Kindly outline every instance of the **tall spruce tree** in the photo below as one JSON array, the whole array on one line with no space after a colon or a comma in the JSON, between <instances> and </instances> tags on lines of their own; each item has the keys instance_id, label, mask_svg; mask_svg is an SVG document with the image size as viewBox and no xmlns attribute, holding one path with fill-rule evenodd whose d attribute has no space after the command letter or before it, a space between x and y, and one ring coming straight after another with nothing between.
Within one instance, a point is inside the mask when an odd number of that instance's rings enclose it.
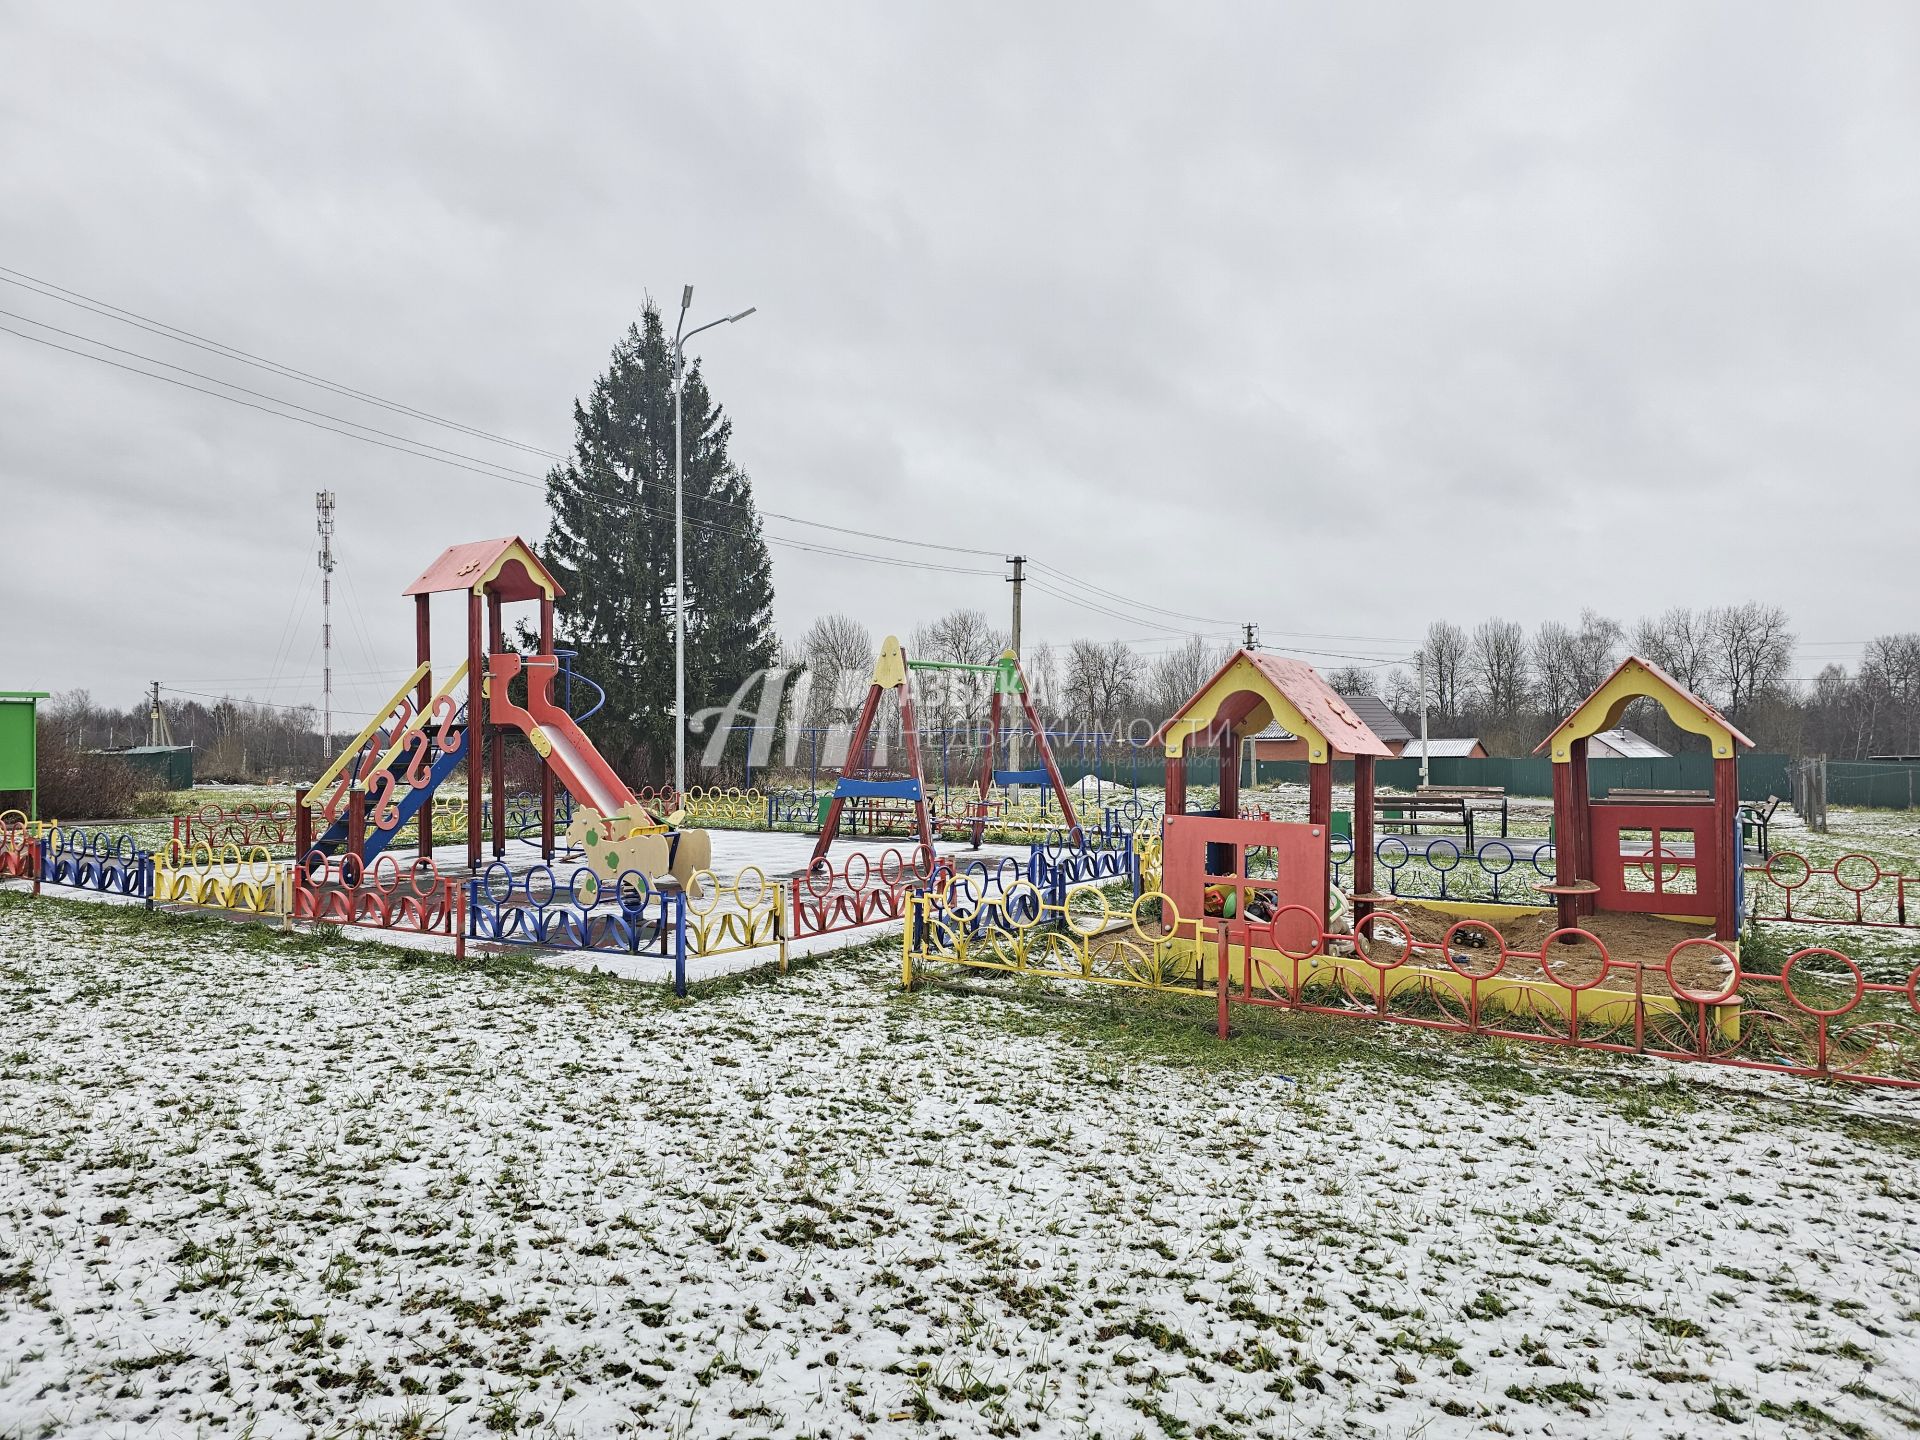
<instances>
[{"instance_id":1,"label":"tall spruce tree","mask_svg":"<svg viewBox=\"0 0 1920 1440\"><path fill-rule=\"evenodd\" d=\"M607 690L607 706L591 723L596 738L630 780L671 781L673 753L674 631L672 614L674 425L670 347L658 306L648 300L639 324L629 327L584 405L576 401L574 457L546 476L550 523L542 555L567 592L555 612L560 643L579 649L579 669ZM725 702L748 676L776 661L771 567L748 477L727 456L732 423L711 399L697 364L690 361L683 395L688 714ZM689 734L689 763L697 761L700 741Z\"/></svg>"}]
</instances>

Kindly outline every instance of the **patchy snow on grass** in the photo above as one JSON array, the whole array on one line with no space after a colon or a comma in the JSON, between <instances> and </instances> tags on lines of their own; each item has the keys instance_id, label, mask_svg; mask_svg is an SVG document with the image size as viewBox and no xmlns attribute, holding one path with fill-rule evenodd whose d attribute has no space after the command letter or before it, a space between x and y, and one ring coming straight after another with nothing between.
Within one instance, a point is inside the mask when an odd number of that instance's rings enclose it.
<instances>
[{"instance_id":1,"label":"patchy snow on grass","mask_svg":"<svg viewBox=\"0 0 1920 1440\"><path fill-rule=\"evenodd\" d=\"M1211 1038L1206 1005L990 983L904 994L884 949L819 959L783 978L721 981L683 1003L657 989L500 959L470 962L112 908L0 896L0 1434L119 1437L127 1434L1252 1435L1899 1433L1920 1425L1920 1237L1913 1226L1920 1133L1910 1099L1644 1063L1598 1062L1294 1016L1254 1016L1231 1043Z\"/></svg>"}]
</instances>

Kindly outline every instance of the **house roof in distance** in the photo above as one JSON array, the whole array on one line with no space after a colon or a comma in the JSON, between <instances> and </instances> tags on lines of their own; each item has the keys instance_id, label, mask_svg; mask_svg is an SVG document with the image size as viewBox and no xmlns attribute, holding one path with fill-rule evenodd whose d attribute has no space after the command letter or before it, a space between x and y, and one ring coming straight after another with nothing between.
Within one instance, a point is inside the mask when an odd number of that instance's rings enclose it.
<instances>
[{"instance_id":1,"label":"house roof in distance","mask_svg":"<svg viewBox=\"0 0 1920 1440\"><path fill-rule=\"evenodd\" d=\"M1380 740L1390 745L1400 742L1411 741L1415 736L1379 696L1365 692L1356 694L1343 694L1341 698Z\"/></svg>"},{"instance_id":2,"label":"house roof in distance","mask_svg":"<svg viewBox=\"0 0 1920 1440\"><path fill-rule=\"evenodd\" d=\"M1415 737L1410 740L1402 758L1419 758L1424 744L1425 753L1430 758L1471 758L1473 751L1483 744L1478 737L1430 737L1424 742Z\"/></svg>"},{"instance_id":3,"label":"house roof in distance","mask_svg":"<svg viewBox=\"0 0 1920 1440\"><path fill-rule=\"evenodd\" d=\"M1342 694L1340 698L1382 742L1390 746L1414 739L1413 734L1379 696L1364 692L1356 694ZM1276 722L1267 726L1256 738L1262 739L1287 740L1298 738Z\"/></svg>"},{"instance_id":4,"label":"house roof in distance","mask_svg":"<svg viewBox=\"0 0 1920 1440\"><path fill-rule=\"evenodd\" d=\"M1603 747L1616 758L1639 759L1669 758L1669 752L1630 729L1622 727L1599 732L1590 738L1590 746Z\"/></svg>"}]
</instances>

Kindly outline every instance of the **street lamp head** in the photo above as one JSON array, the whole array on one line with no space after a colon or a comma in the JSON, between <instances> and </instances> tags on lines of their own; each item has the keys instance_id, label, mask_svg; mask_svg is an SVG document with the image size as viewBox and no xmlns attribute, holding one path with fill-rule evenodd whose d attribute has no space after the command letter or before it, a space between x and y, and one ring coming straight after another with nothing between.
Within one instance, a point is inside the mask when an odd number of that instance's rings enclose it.
<instances>
[{"instance_id":1,"label":"street lamp head","mask_svg":"<svg viewBox=\"0 0 1920 1440\"><path fill-rule=\"evenodd\" d=\"M728 317L728 322L733 323L744 319L756 312L757 307L750 307L736 314Z\"/></svg>"},{"instance_id":2,"label":"street lamp head","mask_svg":"<svg viewBox=\"0 0 1920 1440\"><path fill-rule=\"evenodd\" d=\"M693 287L690 283L683 286L683 293L681 307L681 313L684 314L690 306L693 293Z\"/></svg>"}]
</instances>

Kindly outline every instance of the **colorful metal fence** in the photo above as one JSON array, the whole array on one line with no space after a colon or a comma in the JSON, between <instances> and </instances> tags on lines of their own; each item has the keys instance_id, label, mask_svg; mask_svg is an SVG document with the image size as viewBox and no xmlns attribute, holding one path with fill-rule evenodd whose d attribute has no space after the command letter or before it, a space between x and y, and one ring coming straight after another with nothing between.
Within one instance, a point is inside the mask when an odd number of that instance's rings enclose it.
<instances>
[{"instance_id":1,"label":"colorful metal fence","mask_svg":"<svg viewBox=\"0 0 1920 1440\"><path fill-rule=\"evenodd\" d=\"M912 889L930 882L934 870L918 852L890 848L882 852L876 865L864 852L850 852L838 868L825 858L789 880L790 934L797 939L857 929L903 919L906 900Z\"/></svg>"},{"instance_id":2,"label":"colorful metal fence","mask_svg":"<svg viewBox=\"0 0 1920 1440\"><path fill-rule=\"evenodd\" d=\"M131 837L98 830L54 826L32 842L37 859L36 879L39 885L55 885L152 902L155 895L155 857Z\"/></svg>"},{"instance_id":3,"label":"colorful metal fence","mask_svg":"<svg viewBox=\"0 0 1920 1440\"><path fill-rule=\"evenodd\" d=\"M707 870L691 874L684 899L686 941L692 956L708 957L777 945L780 970L785 971L787 961L785 899L781 886L768 880L761 868L751 865L730 879L724 879Z\"/></svg>"},{"instance_id":4,"label":"colorful metal fence","mask_svg":"<svg viewBox=\"0 0 1920 1440\"><path fill-rule=\"evenodd\" d=\"M604 884L588 867L578 867L564 883L557 880L552 866L540 865L518 875L498 860L467 886L467 930L470 939L489 943L664 959L672 964L676 993L686 993L687 926L686 901L682 893L656 890L637 872L624 872L613 885Z\"/></svg>"},{"instance_id":5,"label":"colorful metal fence","mask_svg":"<svg viewBox=\"0 0 1920 1440\"><path fill-rule=\"evenodd\" d=\"M1707 938L1684 939L1654 965L1614 957L1599 937L1584 930L1557 930L1532 950L1510 946L1489 922L1461 919L1438 941L1424 941L1391 911L1374 911L1354 933L1326 930L1302 907L1290 906L1262 923L1243 924L1232 942L1223 928L1181 918L1163 895L1144 894L1119 925L1095 889L1082 889L1055 905L1030 890L990 905L936 893L913 897L902 947L903 983L944 967L983 969L1216 998L1218 1033L1228 1035L1233 1006L1265 1008L1858 1083L1920 1088L1920 964L1901 982L1871 982L1854 959L1828 947L1794 951L1776 974L1742 967L1735 948ZM1286 947L1280 934L1312 919L1311 939Z\"/></svg>"},{"instance_id":6,"label":"colorful metal fence","mask_svg":"<svg viewBox=\"0 0 1920 1440\"><path fill-rule=\"evenodd\" d=\"M1204 971L1206 954L1196 923L1180 921L1169 899L1155 891L1135 898L1123 911L1117 911L1097 886L1072 892L1063 902L1051 902L1023 878L992 898L978 898L964 889L912 896L902 948L902 983L910 989L918 975L941 965L1188 995L1208 994Z\"/></svg>"},{"instance_id":7,"label":"colorful metal fence","mask_svg":"<svg viewBox=\"0 0 1920 1440\"><path fill-rule=\"evenodd\" d=\"M431 860L417 857L404 864L391 854L380 855L371 867L363 867L357 856L331 856L315 849L294 867L290 915L293 920L446 936L454 941L456 954L464 957L467 937L461 882L441 876Z\"/></svg>"},{"instance_id":8,"label":"colorful metal fence","mask_svg":"<svg viewBox=\"0 0 1920 1440\"><path fill-rule=\"evenodd\" d=\"M1747 866L1746 875L1752 917L1763 922L1797 922L1888 929L1920 928L1920 913L1910 913L1908 898L1920 885L1920 879L1885 870L1874 858L1857 852L1843 855L1829 865L1818 868L1796 852L1779 851L1763 866Z\"/></svg>"},{"instance_id":9,"label":"colorful metal fence","mask_svg":"<svg viewBox=\"0 0 1920 1440\"><path fill-rule=\"evenodd\" d=\"M1453 838L1388 835L1377 838L1375 845L1375 889L1402 899L1461 900L1520 905L1541 903L1536 886L1555 877L1555 852L1551 842L1516 839L1479 841L1471 848ZM1330 838L1334 886L1342 891L1350 888L1353 845L1350 836L1336 834Z\"/></svg>"},{"instance_id":10,"label":"colorful metal fence","mask_svg":"<svg viewBox=\"0 0 1920 1440\"><path fill-rule=\"evenodd\" d=\"M172 817L172 838L178 844L189 849L199 843L220 849L233 844L245 850L255 847L282 848L294 845L294 814L291 805L241 806L229 807L206 805L193 812Z\"/></svg>"},{"instance_id":11,"label":"colorful metal fence","mask_svg":"<svg viewBox=\"0 0 1920 1440\"><path fill-rule=\"evenodd\" d=\"M284 917L290 909L288 866L271 855L264 846L214 845L198 840L189 846L172 841L154 858L152 898L161 903L229 911L248 915Z\"/></svg>"}]
</instances>

